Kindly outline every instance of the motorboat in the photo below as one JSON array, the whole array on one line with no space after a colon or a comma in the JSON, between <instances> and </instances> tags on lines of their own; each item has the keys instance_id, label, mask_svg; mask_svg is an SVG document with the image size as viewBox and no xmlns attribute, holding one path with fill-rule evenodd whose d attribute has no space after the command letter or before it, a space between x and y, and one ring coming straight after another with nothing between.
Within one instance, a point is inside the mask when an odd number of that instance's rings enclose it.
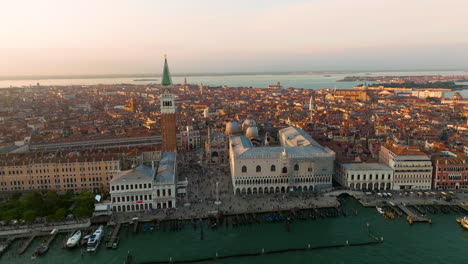
<instances>
[{"instance_id":1,"label":"motorboat","mask_svg":"<svg viewBox=\"0 0 468 264\"><path fill-rule=\"evenodd\" d=\"M88 252L92 252L96 251L104 234L103 226L102 225L89 237L87 245L87 250Z\"/></svg>"},{"instance_id":2,"label":"motorboat","mask_svg":"<svg viewBox=\"0 0 468 264\"><path fill-rule=\"evenodd\" d=\"M32 257L35 258L38 256L42 256L43 255L47 252L49 248L48 247L44 242L42 245L41 243L41 246L34 250L33 254L32 252Z\"/></svg>"},{"instance_id":3,"label":"motorboat","mask_svg":"<svg viewBox=\"0 0 468 264\"><path fill-rule=\"evenodd\" d=\"M468 230L468 217L466 216L462 218L457 218L456 220L464 229Z\"/></svg>"},{"instance_id":4,"label":"motorboat","mask_svg":"<svg viewBox=\"0 0 468 264\"><path fill-rule=\"evenodd\" d=\"M384 210L381 208L377 206L376 207L377 211L381 214L383 215L384 214Z\"/></svg>"},{"instance_id":5,"label":"motorboat","mask_svg":"<svg viewBox=\"0 0 468 264\"><path fill-rule=\"evenodd\" d=\"M66 247L70 248L76 246L80 240L82 234L80 230L76 230L68 239L66 245Z\"/></svg>"}]
</instances>

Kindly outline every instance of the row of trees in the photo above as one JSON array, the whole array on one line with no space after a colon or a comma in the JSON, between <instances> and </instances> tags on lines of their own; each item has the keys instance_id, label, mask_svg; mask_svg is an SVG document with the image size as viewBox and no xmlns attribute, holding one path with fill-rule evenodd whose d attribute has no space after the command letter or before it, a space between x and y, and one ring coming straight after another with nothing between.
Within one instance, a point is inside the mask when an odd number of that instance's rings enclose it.
<instances>
[{"instance_id":1,"label":"row of trees","mask_svg":"<svg viewBox=\"0 0 468 264\"><path fill-rule=\"evenodd\" d=\"M78 194L73 194L71 191L64 194L59 194L54 191L49 191L47 192L34 192L16 195L10 200L0 203L0 220L6 221L10 221L14 219L20 220L24 220L27 222L33 222L39 217L46 217L46 221L58 221L64 219L67 215L72 214L76 218L85 218L91 216L94 208L94 196L90 191L85 191Z\"/></svg>"}]
</instances>

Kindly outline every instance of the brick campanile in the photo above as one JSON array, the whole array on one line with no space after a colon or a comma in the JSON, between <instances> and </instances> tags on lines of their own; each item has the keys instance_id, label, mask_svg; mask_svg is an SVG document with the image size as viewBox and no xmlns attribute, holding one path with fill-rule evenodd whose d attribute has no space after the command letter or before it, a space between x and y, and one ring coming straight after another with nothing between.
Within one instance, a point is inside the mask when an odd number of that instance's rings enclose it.
<instances>
[{"instance_id":1,"label":"brick campanile","mask_svg":"<svg viewBox=\"0 0 468 264\"><path fill-rule=\"evenodd\" d=\"M167 61L167 57L165 56L164 68L163 71L160 103L161 107L161 121L162 143L163 143L162 150L164 152L177 152L176 121L176 115L175 96L172 92L173 85L172 82Z\"/></svg>"}]
</instances>

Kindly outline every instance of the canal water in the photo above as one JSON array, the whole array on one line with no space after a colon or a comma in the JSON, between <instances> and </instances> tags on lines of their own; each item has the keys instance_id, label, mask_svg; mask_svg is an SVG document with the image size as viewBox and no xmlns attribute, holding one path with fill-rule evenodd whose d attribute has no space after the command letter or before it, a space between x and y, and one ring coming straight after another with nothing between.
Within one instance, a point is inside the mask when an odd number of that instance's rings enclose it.
<instances>
[{"instance_id":1,"label":"canal water","mask_svg":"<svg viewBox=\"0 0 468 264\"><path fill-rule=\"evenodd\" d=\"M254 224L235 227L224 225L213 231L205 222L203 229L203 240L201 240L201 228L187 224L183 230L178 232L169 232L157 231L134 234L128 226L120 231L120 242L118 250L106 249L103 242L95 254L81 254L80 249L66 250L61 247L66 236L61 235L54 241L47 255L31 260L32 251L40 244L40 238L36 240L22 256L18 256L16 252L22 241L16 241L0 259L0 263L88 263L124 263L128 250L134 257L135 263L155 261L183 260L215 256L257 252L290 248L322 246L350 243L361 243L373 241L368 232L367 222L371 232L376 236L384 238L384 242L375 245L337 248L283 253L250 257L243 257L210 261L205 263L253 263L257 264L288 263L386 263L468 263L468 232L461 229L455 219L458 214L448 214L430 215L434 224L420 223L409 225L403 217L392 220L386 219L373 208L365 208L352 198L344 198L343 209L349 215L313 220L296 220L291 223L289 233L283 223L270 223Z\"/></svg>"}]
</instances>

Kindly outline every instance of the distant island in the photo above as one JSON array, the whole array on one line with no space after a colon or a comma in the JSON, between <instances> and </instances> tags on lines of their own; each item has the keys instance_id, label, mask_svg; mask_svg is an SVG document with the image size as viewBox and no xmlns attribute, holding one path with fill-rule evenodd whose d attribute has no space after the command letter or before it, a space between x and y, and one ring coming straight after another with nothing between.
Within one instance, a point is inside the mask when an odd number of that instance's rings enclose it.
<instances>
[{"instance_id":1,"label":"distant island","mask_svg":"<svg viewBox=\"0 0 468 264\"><path fill-rule=\"evenodd\" d=\"M468 75L449 76L435 75L424 75L420 76L348 76L337 82L344 82L367 81L386 82L391 83L420 83L420 84L424 83L447 82L468 82Z\"/></svg>"},{"instance_id":2,"label":"distant island","mask_svg":"<svg viewBox=\"0 0 468 264\"><path fill-rule=\"evenodd\" d=\"M133 81L137 82L140 81L157 81L160 79L134 79Z\"/></svg>"},{"instance_id":3,"label":"distant island","mask_svg":"<svg viewBox=\"0 0 468 264\"><path fill-rule=\"evenodd\" d=\"M460 85L450 81L451 82L443 82L421 83L410 82L398 83L387 83L389 82L381 83L372 83L366 85L369 87L375 87L396 88L410 88L431 89L438 89L436 88L442 89L461 90L468 89L468 85ZM359 84L361 85L356 85L359 86L364 86L364 84Z\"/></svg>"}]
</instances>

